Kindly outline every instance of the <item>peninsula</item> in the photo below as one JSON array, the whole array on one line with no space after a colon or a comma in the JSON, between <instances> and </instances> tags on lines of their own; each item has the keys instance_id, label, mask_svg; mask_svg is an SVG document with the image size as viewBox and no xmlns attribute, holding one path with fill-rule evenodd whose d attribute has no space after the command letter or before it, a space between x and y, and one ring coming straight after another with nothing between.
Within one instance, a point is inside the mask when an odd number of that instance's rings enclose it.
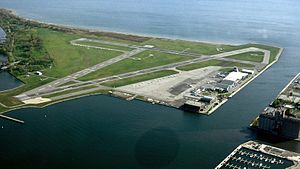
<instances>
[{"instance_id":1,"label":"peninsula","mask_svg":"<svg viewBox=\"0 0 300 169\"><path fill-rule=\"evenodd\" d=\"M281 48L258 44L233 45L208 43L140 36L75 28L39 22L19 17L10 10L0 9L0 26L6 33L6 37L0 48L0 52L5 54L8 58L8 63L2 63L0 67L25 83L17 88L0 92L0 114L12 110L31 106L41 107L69 99L96 94L107 94L124 98L128 100L139 99L150 102L179 108L189 111L205 114L210 114L255 78L277 61L283 49Z\"/></svg>"}]
</instances>

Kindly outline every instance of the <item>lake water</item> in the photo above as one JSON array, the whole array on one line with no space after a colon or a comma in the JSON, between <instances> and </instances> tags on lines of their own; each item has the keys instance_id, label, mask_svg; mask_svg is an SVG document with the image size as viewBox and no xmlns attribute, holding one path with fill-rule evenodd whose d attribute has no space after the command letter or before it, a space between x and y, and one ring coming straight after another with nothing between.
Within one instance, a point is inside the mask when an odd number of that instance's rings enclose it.
<instances>
[{"instance_id":1,"label":"lake water","mask_svg":"<svg viewBox=\"0 0 300 169\"><path fill-rule=\"evenodd\" d=\"M19 81L19 80L12 76L7 72L5 71L1 71L0 69L0 91L1 91L17 87L23 83ZM7 61L7 57L0 53L0 64L1 62L5 62ZM0 41L4 36L5 38L5 34L1 28L0 29Z\"/></svg>"},{"instance_id":2,"label":"lake water","mask_svg":"<svg viewBox=\"0 0 300 169\"><path fill-rule=\"evenodd\" d=\"M249 124L278 93L300 70L300 42L300 1L294 0L268 0L264 1L252 0L192 0L188 1L172 0L112 0L108 1L100 0L54 0L50 1L42 0L0 0L0 7L15 9L22 16L43 21L81 27L165 37L229 43L244 43L253 42L270 44L284 47L285 51L279 61L209 117L186 113L175 109L157 105L153 105L138 101L126 101L106 96L95 96L78 99L54 105L41 109L32 108L13 111L9 115L25 120L26 124L22 125L0 119L0 148L0 158L1 164L13 168L160 168L200 168L207 169L215 167L221 160L237 146L245 141L258 139L256 135L247 128ZM300 144L292 141L271 142L276 146L294 151L300 152ZM1 80L1 85L7 82Z\"/></svg>"}]
</instances>

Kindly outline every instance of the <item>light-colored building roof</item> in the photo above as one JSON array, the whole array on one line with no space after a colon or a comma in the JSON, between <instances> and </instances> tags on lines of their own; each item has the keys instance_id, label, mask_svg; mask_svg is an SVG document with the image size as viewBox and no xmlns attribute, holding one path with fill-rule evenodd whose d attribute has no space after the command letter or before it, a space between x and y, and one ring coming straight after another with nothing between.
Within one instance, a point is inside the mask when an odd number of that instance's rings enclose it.
<instances>
[{"instance_id":1,"label":"light-colored building roof","mask_svg":"<svg viewBox=\"0 0 300 169\"><path fill-rule=\"evenodd\" d=\"M241 80L248 75L247 73L237 72L232 72L228 74L224 79L225 80L233 81L234 82L239 82L237 81Z\"/></svg>"},{"instance_id":2,"label":"light-colored building roof","mask_svg":"<svg viewBox=\"0 0 300 169\"><path fill-rule=\"evenodd\" d=\"M156 46L150 45L144 45L145 48L154 48Z\"/></svg>"},{"instance_id":3,"label":"light-colored building roof","mask_svg":"<svg viewBox=\"0 0 300 169\"><path fill-rule=\"evenodd\" d=\"M254 74L255 73L254 70L242 69L242 71L241 72L250 74Z\"/></svg>"},{"instance_id":4,"label":"light-colored building roof","mask_svg":"<svg viewBox=\"0 0 300 169\"><path fill-rule=\"evenodd\" d=\"M44 74L43 73L39 71L36 71L35 74L40 76Z\"/></svg>"}]
</instances>

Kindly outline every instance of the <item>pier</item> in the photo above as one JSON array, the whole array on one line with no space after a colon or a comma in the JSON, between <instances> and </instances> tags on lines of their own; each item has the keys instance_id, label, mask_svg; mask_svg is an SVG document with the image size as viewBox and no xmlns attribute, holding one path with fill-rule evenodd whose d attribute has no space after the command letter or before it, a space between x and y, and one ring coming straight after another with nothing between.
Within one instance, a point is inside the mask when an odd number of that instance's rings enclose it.
<instances>
[{"instance_id":1,"label":"pier","mask_svg":"<svg viewBox=\"0 0 300 169\"><path fill-rule=\"evenodd\" d=\"M3 115L0 115L0 118L2 118L15 122L19 123L24 124L25 122L21 120L7 116Z\"/></svg>"},{"instance_id":2,"label":"pier","mask_svg":"<svg viewBox=\"0 0 300 169\"><path fill-rule=\"evenodd\" d=\"M261 144L257 142L249 141L239 146L219 164L215 169L243 169L247 168L260 169L273 169L271 168L283 169L287 168L292 169L300 169L300 154L281 149L267 145Z\"/></svg>"}]
</instances>

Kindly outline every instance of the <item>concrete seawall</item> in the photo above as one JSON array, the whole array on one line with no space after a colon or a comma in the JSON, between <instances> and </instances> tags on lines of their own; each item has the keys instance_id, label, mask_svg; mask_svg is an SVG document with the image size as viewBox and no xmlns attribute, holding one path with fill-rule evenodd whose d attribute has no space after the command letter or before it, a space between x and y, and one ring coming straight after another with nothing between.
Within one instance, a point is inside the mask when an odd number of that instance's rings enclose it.
<instances>
[{"instance_id":1,"label":"concrete seawall","mask_svg":"<svg viewBox=\"0 0 300 169\"><path fill-rule=\"evenodd\" d=\"M15 122L19 123L24 124L25 122L21 120L7 116L3 115L0 115L0 118L2 118Z\"/></svg>"}]
</instances>

